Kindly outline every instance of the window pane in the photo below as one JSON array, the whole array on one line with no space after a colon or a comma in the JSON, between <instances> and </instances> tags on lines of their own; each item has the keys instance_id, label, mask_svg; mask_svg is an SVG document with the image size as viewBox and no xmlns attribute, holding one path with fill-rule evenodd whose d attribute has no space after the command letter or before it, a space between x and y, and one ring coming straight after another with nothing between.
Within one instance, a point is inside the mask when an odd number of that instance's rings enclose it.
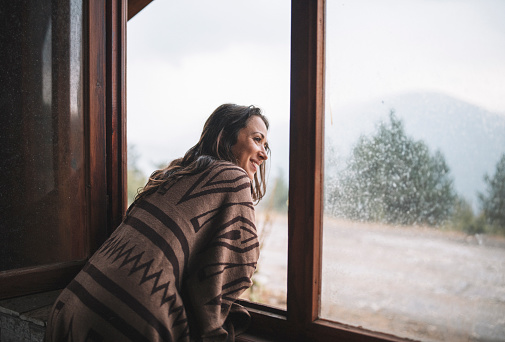
<instances>
[{"instance_id":1,"label":"window pane","mask_svg":"<svg viewBox=\"0 0 505 342\"><path fill-rule=\"evenodd\" d=\"M172 160L181 156L198 141L204 122L214 109L223 103L252 104L261 108L270 121L268 138L271 149L267 195L256 208L256 224L263 242L260 259L252 290L245 295L249 299L283 308L286 302L287 236L287 213L290 56L290 1L275 2L265 1L221 1L206 1L176 2L154 1L128 22L128 120L129 164L128 175L129 199L131 203L138 188L144 185L148 175L156 169L164 167Z\"/></svg>"},{"instance_id":2,"label":"window pane","mask_svg":"<svg viewBox=\"0 0 505 342\"><path fill-rule=\"evenodd\" d=\"M425 341L476 341L503 340L505 333L505 207L505 23L503 19L505 3L497 1L357 1L328 1L326 34L325 205L323 247L322 317L367 329Z\"/></svg>"},{"instance_id":3,"label":"window pane","mask_svg":"<svg viewBox=\"0 0 505 342\"><path fill-rule=\"evenodd\" d=\"M84 130L82 106L82 1L57 2L51 1L24 1L2 3L2 32L0 46L2 81L0 85L2 97L1 123L0 206L0 271L84 258L83 247L85 186L84 151Z\"/></svg>"}]
</instances>

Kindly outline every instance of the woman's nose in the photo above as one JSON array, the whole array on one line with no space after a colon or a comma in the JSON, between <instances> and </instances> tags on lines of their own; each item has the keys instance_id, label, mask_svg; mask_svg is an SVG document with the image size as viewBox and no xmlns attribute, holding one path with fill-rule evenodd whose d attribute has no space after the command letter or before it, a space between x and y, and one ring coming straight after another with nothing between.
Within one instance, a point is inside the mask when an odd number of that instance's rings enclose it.
<instances>
[{"instance_id":1,"label":"woman's nose","mask_svg":"<svg viewBox=\"0 0 505 342\"><path fill-rule=\"evenodd\" d=\"M262 160L267 160L268 158L268 156L266 150L264 146L262 146L259 154L260 158L264 159Z\"/></svg>"}]
</instances>

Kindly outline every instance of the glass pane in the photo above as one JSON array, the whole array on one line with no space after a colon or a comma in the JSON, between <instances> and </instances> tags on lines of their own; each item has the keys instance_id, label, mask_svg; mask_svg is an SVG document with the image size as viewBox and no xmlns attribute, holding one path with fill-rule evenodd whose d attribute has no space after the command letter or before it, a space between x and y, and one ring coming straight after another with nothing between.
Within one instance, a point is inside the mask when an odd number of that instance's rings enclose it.
<instances>
[{"instance_id":1,"label":"glass pane","mask_svg":"<svg viewBox=\"0 0 505 342\"><path fill-rule=\"evenodd\" d=\"M84 131L82 93L82 2L73 0L68 2L38 1L8 2L2 5L2 33L0 45L2 81L0 85L2 97L1 123L0 206L0 271L84 258L83 245L85 188L84 149Z\"/></svg>"},{"instance_id":2,"label":"glass pane","mask_svg":"<svg viewBox=\"0 0 505 342\"><path fill-rule=\"evenodd\" d=\"M323 247L322 317L366 329L424 341L504 341L505 335L505 150L505 20L505 3L491 0L459 1L377 1L327 1L325 163L325 205Z\"/></svg>"},{"instance_id":3,"label":"glass pane","mask_svg":"<svg viewBox=\"0 0 505 342\"><path fill-rule=\"evenodd\" d=\"M282 308L286 306L288 152L289 144L290 2L250 1L199 1L187 2L154 1L128 22L128 124L129 158L128 181L129 201L133 200L138 188L144 185L148 175L156 169L164 167L172 160L180 157L198 141L204 122L214 109L223 103L252 104L261 108L270 121L269 142L271 149L267 195L256 208L256 224L262 241L261 254L252 289L245 295L248 299Z\"/></svg>"}]
</instances>

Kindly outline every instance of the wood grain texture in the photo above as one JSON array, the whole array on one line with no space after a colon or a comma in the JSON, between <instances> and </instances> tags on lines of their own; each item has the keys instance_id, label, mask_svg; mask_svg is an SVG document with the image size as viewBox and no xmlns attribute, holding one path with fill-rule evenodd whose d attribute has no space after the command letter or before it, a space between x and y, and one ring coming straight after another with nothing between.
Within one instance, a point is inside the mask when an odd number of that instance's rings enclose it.
<instances>
[{"instance_id":1,"label":"wood grain texture","mask_svg":"<svg viewBox=\"0 0 505 342\"><path fill-rule=\"evenodd\" d=\"M69 201L75 200L82 215L71 210L65 213L65 218L62 222L62 231L71 233L64 235L63 244L70 252L69 257L61 259L69 262L5 271L0 273L0 298L5 298L61 288L65 286L72 279L83 264L80 260L92 254L107 237L107 224L112 215L121 216L121 212L124 208L123 199L116 200L118 210L108 212L107 199L109 195L107 184L121 178L116 184L116 190L109 193L118 193L125 188L122 182L125 176L122 168L107 178L107 156L106 151L107 139L106 114L107 116L106 100L107 88L112 82L106 80L107 76L106 68L110 69L122 67L120 70L109 71L110 76L114 74L120 85L116 90L119 105L111 103L110 107L120 108L121 113L115 109L117 118L125 113L125 54L126 0L120 3L122 16L112 16L119 11L115 7L107 18L106 11L106 0L85 2L83 17L83 33L84 95L83 99L84 123L84 135L86 175L84 180L74 180L73 183L81 184L85 193L84 200L78 196L80 190L65 192L58 210L64 211ZM121 23L110 24L111 27L120 27L123 33L117 38L124 43L114 45L118 52L114 54L120 62L106 64L108 52L107 47L107 20L115 20ZM109 164L122 165L126 162L121 156L126 152L121 150ZM64 146L60 146L62 158L71 158ZM124 139L123 128L121 132L117 130L115 140ZM123 147L117 144L110 149L111 153ZM67 108L69 103L58 103L56 107ZM58 80L57 84L67 84L66 79ZM52 62L58 66L58 58L66 59L60 56ZM62 141L62 145L70 145L67 141ZM69 24L57 22L56 26ZM69 142L76 137L68 137ZM124 127L122 122L117 126ZM65 73L57 73L63 77ZM69 133L61 132L63 136Z\"/></svg>"},{"instance_id":2,"label":"wood grain texture","mask_svg":"<svg viewBox=\"0 0 505 342\"><path fill-rule=\"evenodd\" d=\"M89 210L88 239L87 250L91 253L97 249L106 237L107 215L106 148L106 29L105 1L88 1L89 19L87 27L89 49L87 61L88 63L87 102L89 115L87 128L89 148L87 158L89 162L88 196Z\"/></svg>"},{"instance_id":3,"label":"wood grain texture","mask_svg":"<svg viewBox=\"0 0 505 342\"><path fill-rule=\"evenodd\" d=\"M106 124L107 158L107 182L108 204L107 211L108 215L107 236L121 223L127 204L127 153L126 130L126 52L127 0L112 0L107 2L107 105Z\"/></svg>"}]
</instances>

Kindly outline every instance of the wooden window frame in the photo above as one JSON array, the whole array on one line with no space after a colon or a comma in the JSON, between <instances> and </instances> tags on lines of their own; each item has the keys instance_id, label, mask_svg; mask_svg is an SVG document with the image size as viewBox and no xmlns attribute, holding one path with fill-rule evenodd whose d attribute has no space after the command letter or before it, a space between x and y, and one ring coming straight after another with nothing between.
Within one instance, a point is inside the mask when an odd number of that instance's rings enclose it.
<instances>
[{"instance_id":1,"label":"wooden window frame","mask_svg":"<svg viewBox=\"0 0 505 342\"><path fill-rule=\"evenodd\" d=\"M250 311L253 318L251 326L242 341L260 340L291 341L403 341L395 336L370 331L324 320L319 318L321 279L322 210L323 206L324 68L325 1L321 0L292 0L291 69L290 174L288 224L288 278L287 311L281 310L250 302L242 302ZM120 222L126 205L126 22L152 0L129 0L126 7L126 0L86 1L87 32L89 47L85 58L88 72L86 86L86 111L89 115L87 126L88 191L87 196L88 220L87 249L90 255ZM3 284L1 295L19 295L62 287L79 271L85 261L73 261L68 263L4 272L0 275Z\"/></svg>"},{"instance_id":2,"label":"wooden window frame","mask_svg":"<svg viewBox=\"0 0 505 342\"><path fill-rule=\"evenodd\" d=\"M322 252L323 181L324 177L324 103L325 53L325 0L292 0L291 15L291 53L290 148L288 230L288 264L287 307L286 311L271 308L254 303L242 302L250 311L253 318L252 323L243 341L261 339L282 341L406 341L398 337L321 319L319 315L320 311Z\"/></svg>"},{"instance_id":3,"label":"wooden window frame","mask_svg":"<svg viewBox=\"0 0 505 342\"><path fill-rule=\"evenodd\" d=\"M89 257L120 222L126 205L126 110L126 42L127 0L94 0L83 2L83 67L85 71L84 84L85 145L86 199L82 206L86 211L85 253ZM63 288L78 273L85 263L85 259L4 271L0 272L0 299Z\"/></svg>"},{"instance_id":4,"label":"wooden window frame","mask_svg":"<svg viewBox=\"0 0 505 342\"><path fill-rule=\"evenodd\" d=\"M353 327L319 318L321 286L322 246L323 181L324 161L324 83L325 71L324 67L325 55L325 0L291 0L291 62L290 127L290 156L288 230L288 266L287 307L286 311L247 301L238 301L247 307L252 317L251 325L244 337L239 337L239 341L406 341L394 336ZM133 17L153 0L128 0L128 20Z\"/></svg>"},{"instance_id":5,"label":"wooden window frame","mask_svg":"<svg viewBox=\"0 0 505 342\"><path fill-rule=\"evenodd\" d=\"M288 278L287 311L280 310L249 302L242 302L250 311L253 318L251 326L247 333L252 340L301 341L403 341L395 336L370 331L320 319L322 219L323 201L324 72L325 0L292 0L291 19L291 66L290 179L288 221ZM126 205L126 23L152 0L124 0L95 0L85 2L85 67L87 71L85 82L86 144L87 174L87 218L86 251L90 256L120 222ZM82 267L86 260L75 260L64 263L0 272L0 299L64 287Z\"/></svg>"}]
</instances>

